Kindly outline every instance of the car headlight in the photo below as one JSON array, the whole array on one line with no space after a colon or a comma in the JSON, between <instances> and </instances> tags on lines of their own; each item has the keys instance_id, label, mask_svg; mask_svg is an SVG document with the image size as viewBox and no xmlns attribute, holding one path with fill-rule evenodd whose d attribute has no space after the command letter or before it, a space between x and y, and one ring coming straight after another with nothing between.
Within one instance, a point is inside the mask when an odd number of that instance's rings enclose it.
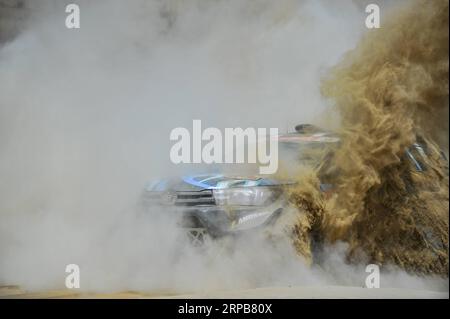
<instances>
[{"instance_id":1,"label":"car headlight","mask_svg":"<svg viewBox=\"0 0 450 319\"><path fill-rule=\"evenodd\" d=\"M264 205L274 198L274 194L273 190L267 187L243 187L241 188L215 189L213 192L216 204L223 206L262 206Z\"/></svg>"}]
</instances>

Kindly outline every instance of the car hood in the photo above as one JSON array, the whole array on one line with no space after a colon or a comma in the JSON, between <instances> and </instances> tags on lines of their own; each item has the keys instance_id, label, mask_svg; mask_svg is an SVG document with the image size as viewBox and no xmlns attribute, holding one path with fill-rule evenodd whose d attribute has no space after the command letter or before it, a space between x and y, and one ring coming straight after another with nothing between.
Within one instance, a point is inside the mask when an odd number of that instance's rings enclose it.
<instances>
[{"instance_id":1,"label":"car hood","mask_svg":"<svg viewBox=\"0 0 450 319\"><path fill-rule=\"evenodd\" d=\"M270 178L266 178L259 176L237 176L222 174L202 174L200 175L187 175L179 178L171 179L162 179L149 182L145 187L147 191L163 191L171 189L177 191L198 191L205 190L222 189L236 187L247 187L272 186L293 184L293 181L282 181Z\"/></svg>"}]
</instances>

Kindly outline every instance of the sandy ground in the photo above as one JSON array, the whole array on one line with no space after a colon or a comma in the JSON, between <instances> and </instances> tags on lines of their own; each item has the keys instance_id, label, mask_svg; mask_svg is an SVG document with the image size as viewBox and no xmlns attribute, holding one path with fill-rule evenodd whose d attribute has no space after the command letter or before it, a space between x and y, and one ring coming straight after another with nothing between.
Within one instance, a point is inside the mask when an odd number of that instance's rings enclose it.
<instances>
[{"instance_id":1,"label":"sandy ground","mask_svg":"<svg viewBox=\"0 0 450 319\"><path fill-rule=\"evenodd\" d=\"M449 292L440 292L420 290L387 288L373 289L369 289L357 287L331 286L289 287L272 287L238 290L209 291L185 294L181 294L172 292L154 292L150 293L129 291L113 293L92 293L78 292L75 290L66 290L35 292L28 292L19 288L18 286L0 286L0 298L24 298L28 299L45 298L110 298L114 299L149 298L177 298L182 299L237 298L261 298L310 299L317 299L321 298L328 299L342 298L349 299L377 299L381 298L392 299L449 299Z\"/></svg>"}]
</instances>

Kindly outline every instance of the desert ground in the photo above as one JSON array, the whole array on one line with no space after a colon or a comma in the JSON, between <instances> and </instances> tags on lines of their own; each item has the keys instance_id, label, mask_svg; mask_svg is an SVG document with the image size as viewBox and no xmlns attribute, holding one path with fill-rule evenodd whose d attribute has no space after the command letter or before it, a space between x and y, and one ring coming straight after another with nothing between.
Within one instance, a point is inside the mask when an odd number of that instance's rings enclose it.
<instances>
[{"instance_id":1,"label":"desert ground","mask_svg":"<svg viewBox=\"0 0 450 319\"><path fill-rule=\"evenodd\" d=\"M113 299L131 299L135 298L142 299L166 298L175 299L204 299L215 298L219 299L224 298L230 299L237 298L253 298L262 299L266 298L301 299L334 299L338 298L351 299L376 299L380 298L389 299L449 299L449 293L423 290L388 288L370 289L358 287L332 286L318 286L270 287L240 290L222 290L192 293L179 293L166 291L154 292L144 292L128 291L113 293L99 293L77 292L73 290L62 290L35 292L30 292L23 290L16 286L2 286L0 289L0 298L4 298L15 299L19 298L32 299L38 298L61 299L84 298Z\"/></svg>"}]
</instances>

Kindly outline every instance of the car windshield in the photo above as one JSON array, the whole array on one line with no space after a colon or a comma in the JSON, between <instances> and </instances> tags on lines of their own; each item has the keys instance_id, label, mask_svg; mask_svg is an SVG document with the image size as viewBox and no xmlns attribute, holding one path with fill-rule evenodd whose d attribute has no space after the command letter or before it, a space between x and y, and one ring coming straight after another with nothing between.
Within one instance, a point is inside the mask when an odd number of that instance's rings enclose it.
<instances>
[{"instance_id":1,"label":"car windshield","mask_svg":"<svg viewBox=\"0 0 450 319\"><path fill-rule=\"evenodd\" d=\"M315 167L320 164L321 161L328 152L330 148L330 143L312 142L280 142L279 145L279 159L282 164L291 165L295 164L298 166Z\"/></svg>"}]
</instances>

